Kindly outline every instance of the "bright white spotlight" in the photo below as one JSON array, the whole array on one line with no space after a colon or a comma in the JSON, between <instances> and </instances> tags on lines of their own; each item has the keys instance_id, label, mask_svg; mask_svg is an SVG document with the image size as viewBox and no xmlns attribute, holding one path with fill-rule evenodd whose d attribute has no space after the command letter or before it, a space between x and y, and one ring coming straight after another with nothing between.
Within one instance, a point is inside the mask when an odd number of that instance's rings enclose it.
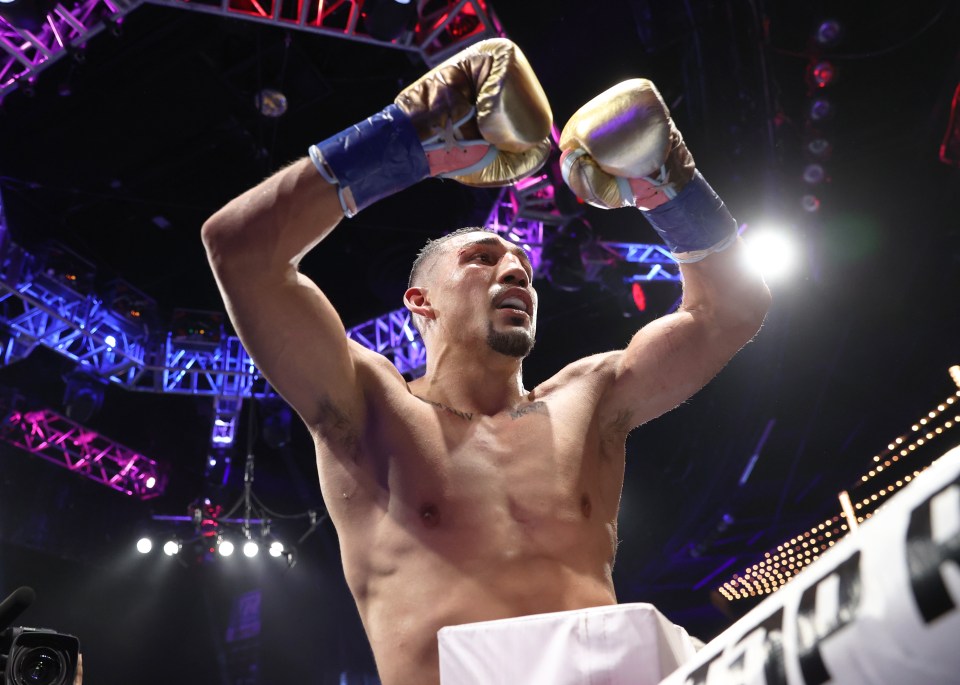
<instances>
[{"instance_id":1,"label":"bright white spotlight","mask_svg":"<svg viewBox=\"0 0 960 685\"><path fill-rule=\"evenodd\" d=\"M146 479L145 484L146 489L151 489L155 486L157 481L155 477L154 476L150 476Z\"/></svg>"},{"instance_id":2,"label":"bright white spotlight","mask_svg":"<svg viewBox=\"0 0 960 685\"><path fill-rule=\"evenodd\" d=\"M275 541L270 544L269 550L269 554L274 557L279 557L283 554L284 548L283 544L279 541Z\"/></svg>"},{"instance_id":3,"label":"bright white spotlight","mask_svg":"<svg viewBox=\"0 0 960 685\"><path fill-rule=\"evenodd\" d=\"M169 540L164 544L163 549L164 553L169 556L173 556L177 554L180 549L180 545L178 541L174 540Z\"/></svg>"},{"instance_id":4,"label":"bright white spotlight","mask_svg":"<svg viewBox=\"0 0 960 685\"><path fill-rule=\"evenodd\" d=\"M152 548L152 542L150 538L144 537L138 540L136 544L137 551L142 554L146 554L150 552Z\"/></svg>"},{"instance_id":5,"label":"bright white spotlight","mask_svg":"<svg viewBox=\"0 0 960 685\"><path fill-rule=\"evenodd\" d=\"M251 558L255 557L259 550L259 546L255 541L251 540L247 540L243 546L243 553L246 557Z\"/></svg>"},{"instance_id":6,"label":"bright white spotlight","mask_svg":"<svg viewBox=\"0 0 960 685\"><path fill-rule=\"evenodd\" d=\"M104 339L105 344L111 349L116 347L117 343L116 337L112 335L107 335Z\"/></svg>"},{"instance_id":7,"label":"bright white spotlight","mask_svg":"<svg viewBox=\"0 0 960 685\"><path fill-rule=\"evenodd\" d=\"M784 230L764 229L746 232L744 239L749 263L763 274L766 279L773 280L782 278L793 272L797 259L797 250L794 242Z\"/></svg>"},{"instance_id":8,"label":"bright white spotlight","mask_svg":"<svg viewBox=\"0 0 960 685\"><path fill-rule=\"evenodd\" d=\"M221 556L227 557L233 554L234 550L234 546L232 542L228 540L221 540L218 546L218 551Z\"/></svg>"}]
</instances>

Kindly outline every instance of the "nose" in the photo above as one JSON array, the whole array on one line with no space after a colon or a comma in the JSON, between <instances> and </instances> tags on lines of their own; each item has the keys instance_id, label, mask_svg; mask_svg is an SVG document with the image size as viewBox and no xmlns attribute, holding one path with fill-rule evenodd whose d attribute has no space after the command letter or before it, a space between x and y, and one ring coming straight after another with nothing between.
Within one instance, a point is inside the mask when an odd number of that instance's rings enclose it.
<instances>
[{"instance_id":1,"label":"nose","mask_svg":"<svg viewBox=\"0 0 960 685\"><path fill-rule=\"evenodd\" d=\"M519 259L509 253L503 257L503 268L500 274L499 281L504 284L513 285L524 287L528 286L528 276Z\"/></svg>"}]
</instances>

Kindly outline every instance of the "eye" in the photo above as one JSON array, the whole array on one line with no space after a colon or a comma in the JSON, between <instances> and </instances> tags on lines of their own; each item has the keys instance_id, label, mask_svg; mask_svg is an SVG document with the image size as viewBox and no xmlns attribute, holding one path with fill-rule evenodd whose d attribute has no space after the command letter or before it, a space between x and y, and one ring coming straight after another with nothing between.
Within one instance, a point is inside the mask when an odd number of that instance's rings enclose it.
<instances>
[{"instance_id":1,"label":"eye","mask_svg":"<svg viewBox=\"0 0 960 685\"><path fill-rule=\"evenodd\" d=\"M492 263L493 260L490 254L485 252L479 252L470 257L471 260L477 260L482 261L486 263Z\"/></svg>"}]
</instances>

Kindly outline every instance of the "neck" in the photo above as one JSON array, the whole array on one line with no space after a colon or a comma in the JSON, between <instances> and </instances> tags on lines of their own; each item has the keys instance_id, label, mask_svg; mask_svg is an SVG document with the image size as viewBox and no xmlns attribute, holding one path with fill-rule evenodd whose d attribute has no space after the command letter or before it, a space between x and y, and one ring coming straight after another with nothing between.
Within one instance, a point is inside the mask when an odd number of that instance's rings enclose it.
<instances>
[{"instance_id":1,"label":"neck","mask_svg":"<svg viewBox=\"0 0 960 685\"><path fill-rule=\"evenodd\" d=\"M482 351L460 347L445 346L437 350L430 350L427 357L427 370L424 376L410 384L411 391L424 399L440 403L457 410L485 415L493 415L516 406L526 394L522 381L522 360L497 353L489 349Z\"/></svg>"}]
</instances>

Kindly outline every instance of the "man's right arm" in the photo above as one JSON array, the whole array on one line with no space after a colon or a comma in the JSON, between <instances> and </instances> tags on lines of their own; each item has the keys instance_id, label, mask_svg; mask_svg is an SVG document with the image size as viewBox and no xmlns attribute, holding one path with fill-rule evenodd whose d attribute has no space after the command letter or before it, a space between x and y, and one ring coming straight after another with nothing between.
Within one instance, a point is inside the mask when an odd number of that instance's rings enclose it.
<instances>
[{"instance_id":1,"label":"man's right arm","mask_svg":"<svg viewBox=\"0 0 960 685\"><path fill-rule=\"evenodd\" d=\"M348 426L351 435L326 434L327 440L350 440L362 424L363 400L357 380L357 363L370 353L348 339L337 313L316 285L298 271L299 260L334 228L344 215L351 216L380 199L430 176L443 176L476 186L507 185L525 177L541 166L549 152L552 117L546 97L521 51L509 41L497 38L479 42L458 53L403 90L387 108L310 147L310 158L298 161L227 204L204 224L202 234L208 256L231 318L244 345L266 377L311 427L341 431Z\"/></svg>"},{"instance_id":2,"label":"man's right arm","mask_svg":"<svg viewBox=\"0 0 960 685\"><path fill-rule=\"evenodd\" d=\"M202 235L207 254L229 314L246 348L263 374L310 426L317 425L330 415L332 406L349 417L361 419L362 399L356 384L355 356L337 312L318 287L298 270L299 260L335 227L343 215L336 187L323 179L309 159L301 159L228 203L203 225Z\"/></svg>"}]
</instances>

